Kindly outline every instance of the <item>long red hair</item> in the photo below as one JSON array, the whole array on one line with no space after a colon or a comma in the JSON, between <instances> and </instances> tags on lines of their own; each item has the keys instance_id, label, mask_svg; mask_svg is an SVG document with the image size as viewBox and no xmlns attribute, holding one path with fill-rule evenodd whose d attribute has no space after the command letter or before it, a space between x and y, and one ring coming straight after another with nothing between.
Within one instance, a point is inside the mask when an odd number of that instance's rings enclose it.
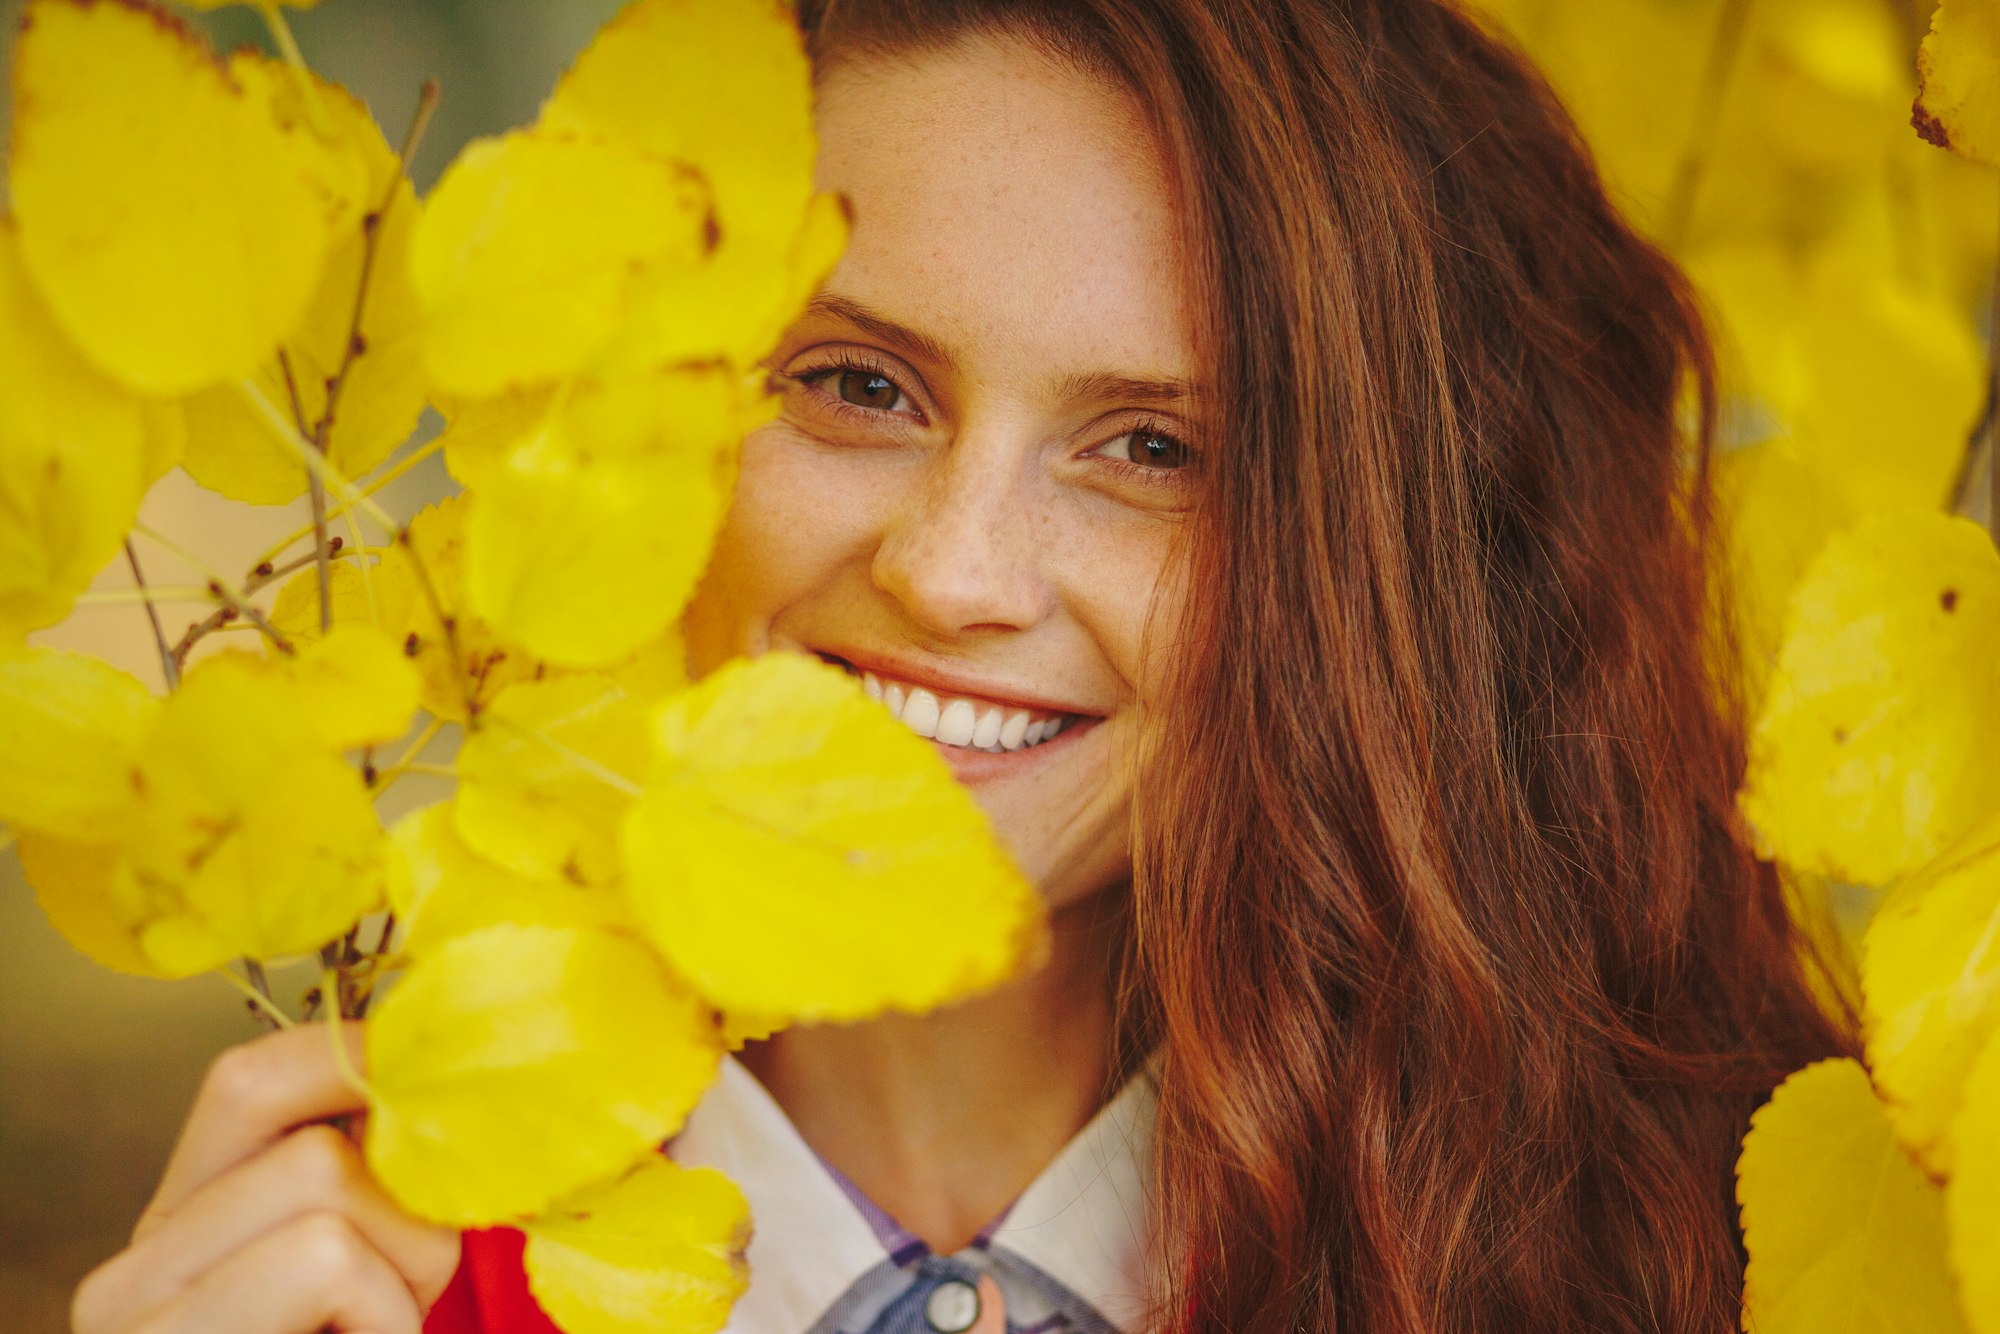
<instances>
[{"instance_id":1,"label":"long red hair","mask_svg":"<svg viewBox=\"0 0 2000 1334\"><path fill-rule=\"evenodd\" d=\"M1163 1048L1157 1195L1162 1328L1192 1331L1722 1331L1736 1328L1741 1270L1731 1170L1749 1112L1788 1071L1851 1043L1813 1002L1774 874L1747 851L1732 800L1743 767L1742 723L1715 676L1707 462L1713 414L1711 353L1685 281L1610 205L1575 128L1528 64L1459 11L1437 0L806 0L801 11L817 59L944 46L973 30L1010 32L1129 90L1148 109L1176 179L1202 311L1210 458L1190 543L1187 624L1164 629L1178 659L1137 817L1128 994L1133 1046Z\"/></svg>"}]
</instances>

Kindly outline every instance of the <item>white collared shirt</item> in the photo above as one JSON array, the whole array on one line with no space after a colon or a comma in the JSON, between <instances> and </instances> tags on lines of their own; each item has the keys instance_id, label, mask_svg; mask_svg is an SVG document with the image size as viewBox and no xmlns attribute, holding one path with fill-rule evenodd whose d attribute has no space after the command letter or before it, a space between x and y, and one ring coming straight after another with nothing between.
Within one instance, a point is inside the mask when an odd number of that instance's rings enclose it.
<instances>
[{"instance_id":1,"label":"white collared shirt","mask_svg":"<svg viewBox=\"0 0 2000 1334\"><path fill-rule=\"evenodd\" d=\"M752 1278L723 1334L888 1334L929 1329L922 1313L939 1286L975 1283L979 1274L991 1274L1005 1297L1010 1331L1095 1334L1136 1334L1146 1317L1150 1244L1147 1186L1156 1097L1152 1073L1139 1072L1060 1152L1005 1213L966 1248L949 1256L936 1255L866 1199L807 1145L765 1088L732 1057L668 1150L677 1163L718 1168L740 1185L751 1207L754 1231L748 1254ZM932 1301L931 1312L950 1308Z\"/></svg>"}]
</instances>

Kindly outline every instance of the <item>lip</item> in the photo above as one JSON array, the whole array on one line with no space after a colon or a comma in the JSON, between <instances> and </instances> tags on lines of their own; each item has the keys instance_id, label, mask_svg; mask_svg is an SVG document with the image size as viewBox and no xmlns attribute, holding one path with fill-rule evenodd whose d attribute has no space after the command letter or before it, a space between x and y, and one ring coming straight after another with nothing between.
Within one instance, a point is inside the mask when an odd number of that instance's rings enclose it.
<instances>
[{"instance_id":1,"label":"lip","mask_svg":"<svg viewBox=\"0 0 2000 1334\"><path fill-rule=\"evenodd\" d=\"M909 660L840 647L815 647L811 651L820 656L836 658L858 669L918 685L941 695L973 696L1004 706L1074 716L1074 727L1103 718L1104 714L988 678L942 670Z\"/></svg>"}]
</instances>

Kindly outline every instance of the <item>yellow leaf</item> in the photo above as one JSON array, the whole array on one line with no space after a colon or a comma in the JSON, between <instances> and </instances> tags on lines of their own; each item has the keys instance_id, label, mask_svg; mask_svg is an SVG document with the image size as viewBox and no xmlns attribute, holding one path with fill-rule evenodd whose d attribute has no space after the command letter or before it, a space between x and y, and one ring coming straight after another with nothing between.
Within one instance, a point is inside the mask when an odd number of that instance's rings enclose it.
<instances>
[{"instance_id":1,"label":"yellow leaf","mask_svg":"<svg viewBox=\"0 0 2000 1334\"><path fill-rule=\"evenodd\" d=\"M201 661L167 700L141 754L138 774L146 797L133 810L113 886L122 914L135 925L143 950L164 972L194 974L243 955L266 958L309 952L339 934L380 901L383 837L361 779L316 733L293 683L256 656L229 651Z\"/></svg>"},{"instance_id":2,"label":"yellow leaf","mask_svg":"<svg viewBox=\"0 0 2000 1334\"><path fill-rule=\"evenodd\" d=\"M440 439L448 472L464 487L481 488L514 447L540 430L558 396L552 384L532 389L517 390L491 398L451 401L440 405L448 420Z\"/></svg>"},{"instance_id":3,"label":"yellow leaf","mask_svg":"<svg viewBox=\"0 0 2000 1334\"><path fill-rule=\"evenodd\" d=\"M412 955L426 954L463 935L496 924L594 927L618 931L630 926L623 898L607 890L580 886L560 877L539 878L520 875L476 854L458 835L449 803L436 803L407 815L390 830L389 899L406 931L399 948Z\"/></svg>"},{"instance_id":4,"label":"yellow leaf","mask_svg":"<svg viewBox=\"0 0 2000 1334\"><path fill-rule=\"evenodd\" d=\"M1943 1198L1899 1146L1859 1064L1845 1059L1820 1062L1791 1076L1753 1117L1738 1164L1738 1196L1749 1260L1744 1283L1744 1328L1760 1334L1911 1334L1948 1334L1962 1329L1945 1260Z\"/></svg>"},{"instance_id":5,"label":"yellow leaf","mask_svg":"<svg viewBox=\"0 0 2000 1334\"><path fill-rule=\"evenodd\" d=\"M1040 959L1046 930L1039 898L1004 853L981 812L930 744L903 728L843 673L800 655L778 653L729 664L658 710L652 775L624 830L629 893L650 938L684 976L725 1010L831 1021L859 1019L887 1009L917 1011L971 995L1018 975Z\"/></svg>"},{"instance_id":6,"label":"yellow leaf","mask_svg":"<svg viewBox=\"0 0 2000 1334\"><path fill-rule=\"evenodd\" d=\"M1950 1176L1958 1147L1948 1135L1971 1063L2000 1027L2000 822L1993 822L1971 851L1939 858L1941 864L1899 887L1877 915L1866 936L1863 965L1868 1061L1904 1145L1938 1177Z\"/></svg>"},{"instance_id":7,"label":"yellow leaf","mask_svg":"<svg viewBox=\"0 0 2000 1334\"><path fill-rule=\"evenodd\" d=\"M399 644L371 625L352 623L335 625L326 637L304 645L292 658L278 660L290 674L302 712L323 744L336 750L379 744L399 738L409 728L420 694L419 674Z\"/></svg>"},{"instance_id":8,"label":"yellow leaf","mask_svg":"<svg viewBox=\"0 0 2000 1334\"><path fill-rule=\"evenodd\" d=\"M480 728L466 739L458 758L459 789L454 803L458 833L480 854L522 875L563 878L585 884L604 884L618 876L618 830L629 799L618 785L636 786L647 764L646 710L619 686L602 677L573 676L514 685L495 699Z\"/></svg>"},{"instance_id":9,"label":"yellow leaf","mask_svg":"<svg viewBox=\"0 0 2000 1334\"><path fill-rule=\"evenodd\" d=\"M153 977L165 976L145 954L131 925L119 911L111 882L119 857L116 846L70 842L23 829L19 832L17 850L26 880L36 891L38 903L54 928L75 948L102 966L130 974Z\"/></svg>"},{"instance_id":10,"label":"yellow leaf","mask_svg":"<svg viewBox=\"0 0 2000 1334\"><path fill-rule=\"evenodd\" d=\"M544 126L606 135L694 168L711 186L717 245L705 264L661 269L648 277L614 357L628 371L685 361L723 360L749 366L763 356L831 266L845 242L845 216L836 200L812 197L813 136L810 74L790 5L774 0L638 0L604 28L558 85L542 112Z\"/></svg>"},{"instance_id":11,"label":"yellow leaf","mask_svg":"<svg viewBox=\"0 0 2000 1334\"><path fill-rule=\"evenodd\" d=\"M530 1288L541 1307L569 1334L701 1334L721 1328L749 1280L744 1257L752 1225L746 1200L730 1179L710 1168L687 1169L655 1154L616 1181L580 1192L527 1223L524 1262Z\"/></svg>"},{"instance_id":12,"label":"yellow leaf","mask_svg":"<svg viewBox=\"0 0 2000 1334\"><path fill-rule=\"evenodd\" d=\"M687 164L709 183L722 244L750 248L766 266L783 257L811 191L814 152L810 72L790 5L777 0L637 0L606 25L557 85L541 114L543 126L615 137L660 158Z\"/></svg>"},{"instance_id":13,"label":"yellow leaf","mask_svg":"<svg viewBox=\"0 0 2000 1334\"><path fill-rule=\"evenodd\" d=\"M539 131L522 131L470 144L446 172L429 200L412 245L412 272L427 319L423 356L434 386L455 396L482 397L561 378L583 367L625 316L637 276L656 264L684 264L702 249L706 200L696 177L669 161L600 137Z\"/></svg>"},{"instance_id":14,"label":"yellow leaf","mask_svg":"<svg viewBox=\"0 0 2000 1334\"><path fill-rule=\"evenodd\" d=\"M1961 1301L1973 1334L2000 1334L2000 1228L1995 1225L2000 1218L2000 1038L1989 1037L1964 1083L1964 1098L1950 1137L1961 1147L1955 1172L1946 1189L1946 1214L1950 1229L1950 1260L1961 1286Z\"/></svg>"},{"instance_id":15,"label":"yellow leaf","mask_svg":"<svg viewBox=\"0 0 2000 1334\"><path fill-rule=\"evenodd\" d=\"M133 522L150 475L149 443L155 440L145 407L85 363L54 325L21 268L13 226L0 219L0 366L6 367L6 388L0 395L0 646L62 619L99 570L114 557Z\"/></svg>"},{"instance_id":16,"label":"yellow leaf","mask_svg":"<svg viewBox=\"0 0 2000 1334\"><path fill-rule=\"evenodd\" d=\"M0 787L0 818L15 826L78 842L107 842L118 835L139 794L137 768L142 748L162 706L137 680L98 659L81 654L36 648L0 657Z\"/></svg>"},{"instance_id":17,"label":"yellow leaf","mask_svg":"<svg viewBox=\"0 0 2000 1334\"><path fill-rule=\"evenodd\" d=\"M351 173L301 123L284 124L269 85L246 80L242 66L226 67L183 23L147 3L29 0L15 52L10 182L24 260L59 323L89 359L122 384L166 396L245 376L298 324L320 279L330 238L353 221L360 205Z\"/></svg>"},{"instance_id":18,"label":"yellow leaf","mask_svg":"<svg viewBox=\"0 0 2000 1334\"><path fill-rule=\"evenodd\" d=\"M1806 390L1789 411L1800 456L1840 489L1857 511L1903 506L1938 508L1946 503L1985 393L1985 355L1965 313L1941 296L1916 289L1868 260L1837 249L1821 261L1807 286L1795 331Z\"/></svg>"},{"instance_id":19,"label":"yellow leaf","mask_svg":"<svg viewBox=\"0 0 2000 1334\"><path fill-rule=\"evenodd\" d=\"M1988 0L1942 0L1935 11L1918 56L1920 92L1913 120L1922 138L1983 163L2000 163L2000 11Z\"/></svg>"},{"instance_id":20,"label":"yellow leaf","mask_svg":"<svg viewBox=\"0 0 2000 1334\"><path fill-rule=\"evenodd\" d=\"M679 441L657 452L591 458L588 442L553 426L510 453L504 465L489 477L466 526L467 581L472 605L491 625L538 657L578 668L608 665L633 653L676 621L706 562L727 503L714 439Z\"/></svg>"},{"instance_id":21,"label":"yellow leaf","mask_svg":"<svg viewBox=\"0 0 2000 1334\"><path fill-rule=\"evenodd\" d=\"M376 1176L406 1210L460 1228L515 1220L629 1166L674 1133L717 1071L721 1047L707 1013L642 945L620 936L583 929L501 924L460 936L417 961L378 1007L366 1033L370 1096L365 1150Z\"/></svg>"},{"instance_id":22,"label":"yellow leaf","mask_svg":"<svg viewBox=\"0 0 2000 1334\"><path fill-rule=\"evenodd\" d=\"M1996 805L1990 758L2000 746L2000 559L1983 530L1965 520L1936 514L1906 513L1871 516L1833 539L1809 569L1794 595L1776 671L1752 734L1749 772L1738 803L1770 855L1798 869L1865 884L1885 885L1921 867Z\"/></svg>"},{"instance_id":23,"label":"yellow leaf","mask_svg":"<svg viewBox=\"0 0 2000 1334\"><path fill-rule=\"evenodd\" d=\"M318 571L310 565L289 578L281 587L268 615L271 625L293 645L303 647L322 638L319 603ZM351 559L334 559L329 568L329 602L332 626L370 623L369 599L363 575Z\"/></svg>"},{"instance_id":24,"label":"yellow leaf","mask_svg":"<svg viewBox=\"0 0 2000 1334\"><path fill-rule=\"evenodd\" d=\"M374 229L376 250L360 330L327 439L328 458L336 472L353 479L373 469L413 431L425 400L419 357L420 315L409 275L410 244L419 205L398 161L366 107L340 86L316 81L318 102L329 122L331 141L355 159L369 213L355 218L333 249L302 322L282 343L282 360L267 351L254 376L265 397L290 415L295 396L308 438L327 412L328 385L346 363L370 225ZM235 499L264 504L284 503L306 492L308 478L294 451L285 446L233 382L198 393L186 402L191 434L184 467L201 484ZM386 198L392 202L369 224Z\"/></svg>"},{"instance_id":25,"label":"yellow leaf","mask_svg":"<svg viewBox=\"0 0 2000 1334\"><path fill-rule=\"evenodd\" d=\"M465 590L464 554L466 518L477 506L472 495L463 493L424 510L409 525L408 545L399 543L385 561L375 584L383 626L413 653L422 681L421 706L438 717L465 722L467 689L480 708L514 681L538 678L545 667L518 646L506 641L482 618L474 614Z\"/></svg>"},{"instance_id":26,"label":"yellow leaf","mask_svg":"<svg viewBox=\"0 0 2000 1334\"><path fill-rule=\"evenodd\" d=\"M1748 699L1753 707L1760 698L1780 648L1787 606L1799 579L1829 538L1854 517L1847 503L1819 472L1805 464L1785 440L1770 440L1716 454L1711 471L1733 599L1734 625Z\"/></svg>"}]
</instances>

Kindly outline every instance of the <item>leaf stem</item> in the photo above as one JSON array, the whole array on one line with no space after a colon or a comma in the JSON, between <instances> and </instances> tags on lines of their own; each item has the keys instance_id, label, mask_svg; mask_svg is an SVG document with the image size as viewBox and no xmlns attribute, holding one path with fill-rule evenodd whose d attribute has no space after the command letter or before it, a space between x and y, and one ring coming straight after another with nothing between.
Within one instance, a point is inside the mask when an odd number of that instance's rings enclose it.
<instances>
[{"instance_id":1,"label":"leaf stem","mask_svg":"<svg viewBox=\"0 0 2000 1334\"><path fill-rule=\"evenodd\" d=\"M1662 237L1669 249L1678 250L1689 239L1700 183L1712 156L1730 81L1744 42L1754 0L1724 0L1711 35L1689 135L1676 166L1664 207Z\"/></svg>"},{"instance_id":2,"label":"leaf stem","mask_svg":"<svg viewBox=\"0 0 2000 1334\"><path fill-rule=\"evenodd\" d=\"M323 139L330 134L330 125L311 72L277 0L256 0L256 5L276 46L293 73L314 132Z\"/></svg>"}]
</instances>

